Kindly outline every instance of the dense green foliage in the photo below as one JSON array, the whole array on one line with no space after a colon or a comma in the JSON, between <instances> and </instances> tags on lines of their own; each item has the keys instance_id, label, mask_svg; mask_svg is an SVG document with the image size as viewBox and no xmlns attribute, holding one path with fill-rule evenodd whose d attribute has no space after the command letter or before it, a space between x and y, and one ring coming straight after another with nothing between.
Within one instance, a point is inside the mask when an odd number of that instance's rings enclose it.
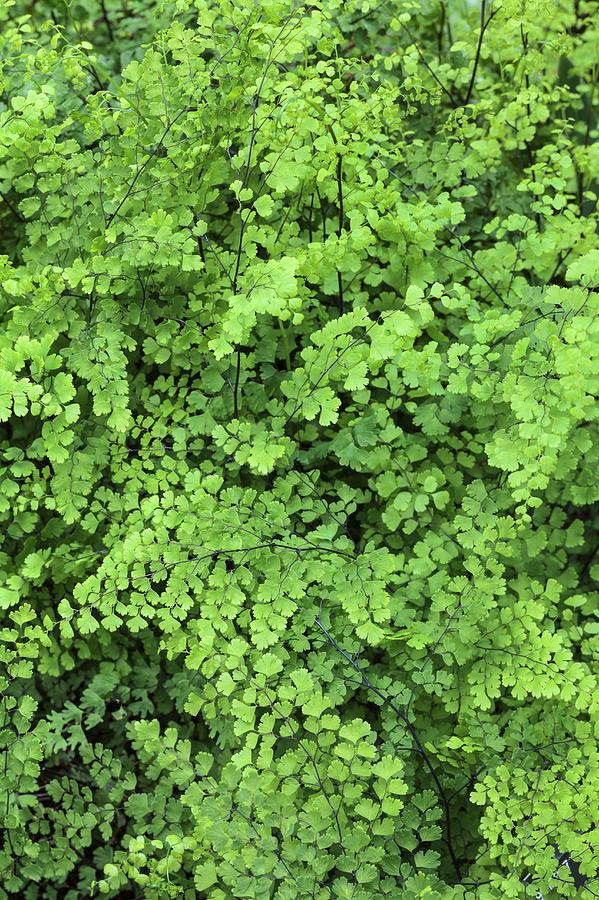
<instances>
[{"instance_id":1,"label":"dense green foliage","mask_svg":"<svg viewBox=\"0 0 599 900\"><path fill-rule=\"evenodd\" d=\"M599 714L597 615L599 586L599 238L597 229L599 25L591 0L506 0L478 4L429 0L268 0L254 5L226 0L5 2L0 3L0 611L1 897L288 898L472 898L597 896Z\"/></svg>"}]
</instances>

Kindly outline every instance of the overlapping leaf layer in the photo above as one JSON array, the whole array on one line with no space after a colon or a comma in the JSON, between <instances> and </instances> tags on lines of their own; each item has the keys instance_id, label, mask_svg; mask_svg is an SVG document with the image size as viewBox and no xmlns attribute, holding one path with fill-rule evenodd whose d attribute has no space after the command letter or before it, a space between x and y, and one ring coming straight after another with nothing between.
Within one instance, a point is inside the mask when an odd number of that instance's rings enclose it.
<instances>
[{"instance_id":1,"label":"overlapping leaf layer","mask_svg":"<svg viewBox=\"0 0 599 900\"><path fill-rule=\"evenodd\" d=\"M192 898L472 898L595 896L597 885L597 584L599 580L599 239L597 227L599 29L591 0L508 0L478 3L266 0L255 4L219 0L2 2L0 52L0 432L1 896Z\"/></svg>"}]
</instances>

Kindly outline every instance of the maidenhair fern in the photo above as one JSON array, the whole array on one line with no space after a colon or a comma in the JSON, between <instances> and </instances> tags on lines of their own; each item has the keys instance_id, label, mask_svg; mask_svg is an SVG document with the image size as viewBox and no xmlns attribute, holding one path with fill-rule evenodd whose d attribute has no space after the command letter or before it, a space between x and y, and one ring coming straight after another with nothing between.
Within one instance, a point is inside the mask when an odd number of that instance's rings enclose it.
<instances>
[{"instance_id":1,"label":"maidenhair fern","mask_svg":"<svg viewBox=\"0 0 599 900\"><path fill-rule=\"evenodd\" d=\"M63 3L4 0L0 4L0 815L0 897L144 897L482 900L595 896L597 885L599 481L598 25L592 0L443 1L270 0L254 5L221 0L75 0Z\"/></svg>"}]
</instances>

